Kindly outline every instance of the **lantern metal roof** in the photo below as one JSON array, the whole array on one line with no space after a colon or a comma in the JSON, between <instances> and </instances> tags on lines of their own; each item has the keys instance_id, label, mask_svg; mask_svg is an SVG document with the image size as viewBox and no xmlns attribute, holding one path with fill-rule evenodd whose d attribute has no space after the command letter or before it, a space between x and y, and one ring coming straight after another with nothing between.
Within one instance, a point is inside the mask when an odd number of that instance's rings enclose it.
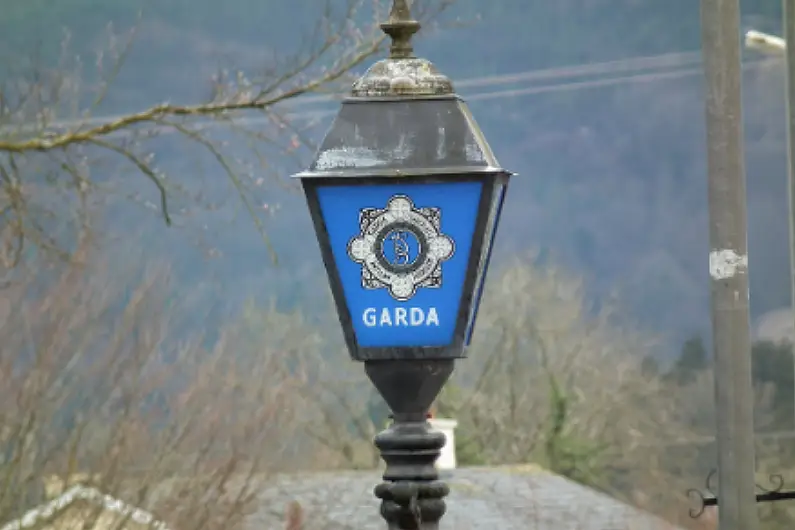
<instances>
[{"instance_id":1,"label":"lantern metal roof","mask_svg":"<svg viewBox=\"0 0 795 530\"><path fill-rule=\"evenodd\" d=\"M452 82L428 60L415 57L410 42L411 37L420 27L420 23L411 19L405 2L395 2L389 20L380 26L392 39L390 56L376 63L354 83L349 96L343 100L341 108L308 170L294 175L298 178L336 177L399 177L413 175L479 173L509 173L502 169L463 99L456 94Z\"/></svg>"}]
</instances>

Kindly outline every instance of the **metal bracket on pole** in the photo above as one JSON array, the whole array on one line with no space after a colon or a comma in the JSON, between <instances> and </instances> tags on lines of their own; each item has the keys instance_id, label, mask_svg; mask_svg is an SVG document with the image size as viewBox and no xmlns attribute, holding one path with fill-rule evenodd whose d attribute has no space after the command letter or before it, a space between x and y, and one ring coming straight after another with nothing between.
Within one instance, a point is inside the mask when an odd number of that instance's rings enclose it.
<instances>
[{"instance_id":1,"label":"metal bracket on pole","mask_svg":"<svg viewBox=\"0 0 795 530\"><path fill-rule=\"evenodd\" d=\"M712 480L717 474L717 470L713 470L709 474L706 480L705 489L709 495L705 494L704 490L693 488L687 491L687 496L699 504L690 510L689 514L691 518L696 519L702 515L707 507L714 506L718 506L719 502ZM769 483L774 487L767 488L755 483L756 488L760 491L755 497L757 503L777 502L787 500L795 500L795 490L784 490L785 482L783 476L778 474L771 474L768 478Z\"/></svg>"}]
</instances>

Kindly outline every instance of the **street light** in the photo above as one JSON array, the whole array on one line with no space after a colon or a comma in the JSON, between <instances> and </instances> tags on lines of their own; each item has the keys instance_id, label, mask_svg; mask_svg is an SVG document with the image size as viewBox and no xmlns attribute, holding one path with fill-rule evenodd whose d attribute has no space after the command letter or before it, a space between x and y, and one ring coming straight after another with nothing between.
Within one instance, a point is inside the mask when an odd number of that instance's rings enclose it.
<instances>
[{"instance_id":1,"label":"street light","mask_svg":"<svg viewBox=\"0 0 795 530\"><path fill-rule=\"evenodd\" d=\"M787 175L789 218L790 281L791 297L790 308L793 318L795 318L795 47L787 46L787 42L795 40L795 0L782 0L783 26L784 38L752 30L746 33L746 46L767 53L779 55L785 58L786 76L787 149ZM793 348L793 369L795 372L795 348ZM795 387L792 394L795 399Z\"/></svg>"},{"instance_id":2,"label":"street light","mask_svg":"<svg viewBox=\"0 0 795 530\"><path fill-rule=\"evenodd\" d=\"M452 83L428 61L414 56L410 38L421 28L411 17L407 0L394 0L389 20L380 26L392 40L389 57L376 63L352 87L309 169L294 176L302 182L350 357L365 364L365 372L392 411L392 425L376 436L375 443L387 465L381 484L375 488L375 495L382 500L381 513L391 529L436 529L446 509L444 499L449 489L439 478L434 465L446 438L426 421L429 408L452 373L456 359L466 357L510 172L501 168L463 100L455 94Z\"/></svg>"},{"instance_id":3,"label":"street light","mask_svg":"<svg viewBox=\"0 0 795 530\"><path fill-rule=\"evenodd\" d=\"M745 44L747 48L763 51L770 51L778 53L784 53L786 49L786 41L782 38L769 34L753 30L749 30L745 36Z\"/></svg>"}]
</instances>

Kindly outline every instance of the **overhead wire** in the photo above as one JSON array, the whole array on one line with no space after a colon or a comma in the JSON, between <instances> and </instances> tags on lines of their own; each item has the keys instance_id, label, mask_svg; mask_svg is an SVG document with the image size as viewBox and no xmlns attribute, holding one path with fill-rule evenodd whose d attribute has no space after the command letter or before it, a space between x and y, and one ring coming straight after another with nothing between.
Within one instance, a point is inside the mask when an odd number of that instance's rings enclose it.
<instances>
[{"instance_id":1,"label":"overhead wire","mask_svg":"<svg viewBox=\"0 0 795 530\"><path fill-rule=\"evenodd\" d=\"M644 56L601 62L530 70L507 74L498 74L476 77L455 81L454 85L459 88L466 88L514 83L557 79L587 75L595 75L624 72L649 68L658 68L684 66L691 64L700 64L702 54L698 51L691 51ZM326 95L314 95L297 98L291 102L298 104L335 101L346 94L328 94Z\"/></svg>"},{"instance_id":2,"label":"overhead wire","mask_svg":"<svg viewBox=\"0 0 795 530\"><path fill-rule=\"evenodd\" d=\"M582 90L583 89L604 87L634 83L645 83L693 76L702 74L703 70L699 67L673 69L665 71L639 73L596 79L592 79L519 88L515 88L470 94L462 94L462 98L468 102L510 98L547 93ZM294 112L286 115L286 119L303 119L320 118L337 114L337 109L323 110ZM746 61L743 65L744 70L754 69L768 63L769 59ZM262 117L257 117L239 120L243 123L250 124L267 121Z\"/></svg>"},{"instance_id":3,"label":"overhead wire","mask_svg":"<svg viewBox=\"0 0 795 530\"><path fill-rule=\"evenodd\" d=\"M595 63L531 70L506 74L479 76L454 82L456 89L495 87L531 82L550 81L580 77L601 77L596 79L574 80L528 87L518 87L486 92L481 91L469 94L464 90L460 93L466 101L481 101L610 86L629 83L649 82L686 77L701 73L701 53L697 51L662 54ZM95 126L122 118L124 115L105 115L87 118L57 121L47 124L46 128L52 131L80 127ZM333 103L342 98L345 94L323 94L297 97L283 105L284 110L307 106L316 103ZM335 114L337 109L310 110L285 112L283 118L289 120L317 119ZM231 120L236 125L246 126L270 122L272 116L250 116ZM200 130L229 124L209 117L194 125ZM772 59L747 60L743 65L744 69L756 68ZM167 125L153 125L148 130L167 130ZM610 74L623 74L618 76L604 77Z\"/></svg>"},{"instance_id":4,"label":"overhead wire","mask_svg":"<svg viewBox=\"0 0 795 530\"><path fill-rule=\"evenodd\" d=\"M513 97L544 93L602 87L635 82L646 82L690 76L703 73L702 67L691 67L659 72L642 73L602 79L579 81L515 89L511 89L470 95L464 98L468 101L473 101ZM767 60L756 60L746 62L743 66L744 70L756 68L767 62Z\"/></svg>"}]
</instances>

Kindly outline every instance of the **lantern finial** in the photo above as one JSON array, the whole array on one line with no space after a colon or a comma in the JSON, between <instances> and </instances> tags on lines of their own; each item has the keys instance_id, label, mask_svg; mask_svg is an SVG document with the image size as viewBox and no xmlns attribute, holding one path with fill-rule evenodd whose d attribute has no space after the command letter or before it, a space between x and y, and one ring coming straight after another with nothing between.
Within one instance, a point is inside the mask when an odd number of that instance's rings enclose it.
<instances>
[{"instance_id":1,"label":"lantern finial","mask_svg":"<svg viewBox=\"0 0 795 530\"><path fill-rule=\"evenodd\" d=\"M410 8L411 0L394 0L388 20L379 26L392 40L389 57L376 63L353 85L351 93L352 97L387 98L410 98L434 96L449 96L454 95L453 85L449 79L438 71L430 61L414 56L411 40L413 36L420 28L420 23L412 18Z\"/></svg>"},{"instance_id":2,"label":"lantern finial","mask_svg":"<svg viewBox=\"0 0 795 530\"><path fill-rule=\"evenodd\" d=\"M381 29L392 39L392 43L390 47L390 58L397 59L414 58L411 40L414 34L418 32L421 26L420 23L412 19L410 9L410 0L394 0L388 21L380 25Z\"/></svg>"}]
</instances>

